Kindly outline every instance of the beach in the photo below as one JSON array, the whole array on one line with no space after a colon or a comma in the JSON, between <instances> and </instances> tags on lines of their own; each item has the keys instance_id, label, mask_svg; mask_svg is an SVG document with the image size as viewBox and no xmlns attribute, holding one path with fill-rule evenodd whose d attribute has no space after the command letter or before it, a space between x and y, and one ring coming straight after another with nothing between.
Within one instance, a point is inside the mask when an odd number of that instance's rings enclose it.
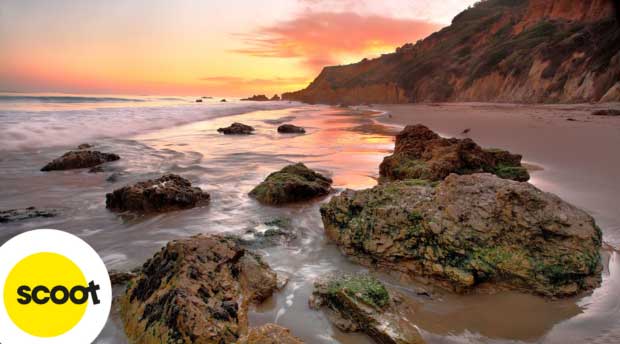
<instances>
[{"instance_id":1,"label":"beach","mask_svg":"<svg viewBox=\"0 0 620 344\"><path fill-rule=\"evenodd\" d=\"M5 119L0 126L17 134L3 142L8 149L0 151L0 209L34 206L60 210L56 217L1 224L1 243L21 232L36 228L57 228L79 235L98 251L109 270L127 271L138 267L169 241L201 233L233 234L249 240L268 229L270 220L288 218L295 234L276 244L255 247L274 270L289 277L285 287L250 313L250 327L277 322L308 343L372 343L365 335L340 332L323 314L307 307L314 280L325 273L369 271L347 259L324 235L319 206L344 189L365 189L377 184L380 163L394 148L393 136L406 125L421 123L445 137L471 138L484 147L497 147L521 154L531 173L531 183L544 191L551 192L592 214L601 228L605 244L603 284L591 294L556 300L516 292L458 295L427 285L412 285L379 271L370 271L382 281L419 301L422 306L412 311L412 319L428 343L493 343L538 342L549 343L616 342L620 333L620 325L615 317L620 308L620 267L616 250L620 248L620 214L618 206L620 160L614 150L620 142L620 117L592 117L590 105L531 106L498 104L453 104L403 105L343 108L283 102L230 102L226 104L190 104L189 100L179 103L106 107L83 105L78 109L62 110L19 109L21 115L39 119L38 135L30 139L21 135L33 128L20 128ZM110 212L105 207L105 194L119 187L168 173L178 173L212 195L208 206L156 215L135 216ZM333 178L334 193L315 201L275 207L263 205L248 197L248 192L272 172L297 161ZM89 173L85 170L45 173L38 171L47 162L83 142L94 144L97 149L122 156L99 173ZM127 343L116 307L97 343ZM216 129L237 122L252 125L256 130L252 136L223 136ZM110 121L123 120L123 130L96 134L101 123L84 117L95 114ZM293 123L307 129L305 135L281 135L275 129L281 123ZM62 137L63 115L80 125L76 137ZM416 293L419 288L430 291L432 298ZM124 291L116 287L116 296Z\"/></svg>"}]
</instances>

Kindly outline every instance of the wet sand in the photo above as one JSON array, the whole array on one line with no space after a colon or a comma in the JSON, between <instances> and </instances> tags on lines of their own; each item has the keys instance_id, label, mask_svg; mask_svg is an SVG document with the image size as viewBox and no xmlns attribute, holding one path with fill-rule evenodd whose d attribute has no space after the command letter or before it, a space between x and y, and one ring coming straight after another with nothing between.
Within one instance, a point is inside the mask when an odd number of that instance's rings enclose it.
<instances>
[{"instance_id":1,"label":"wet sand","mask_svg":"<svg viewBox=\"0 0 620 344\"><path fill-rule=\"evenodd\" d=\"M603 167L617 162L611 154L620 137L620 126L607 124L620 119L594 119L590 122L563 122L548 110L535 107L509 107L489 105L385 106L391 114L373 111L299 105L286 109L252 112L191 123L129 137L104 139L96 142L101 150L118 153L123 159L111 165L113 171L92 175L84 171L70 171L47 174L37 171L44 163L72 147L64 147L4 153L0 156L0 208L33 206L62 208L60 217L2 225L0 236L1 242L22 231L42 227L63 229L79 235L92 245L104 259L109 269L128 270L140 265L168 241L198 233L232 233L242 235L250 229L259 229L267 219L290 217L297 238L279 245L261 248L260 252L274 269L291 277L286 287L250 313L250 326L274 322L286 327L308 343L372 343L365 335L343 333L332 326L322 313L309 309L307 302L315 278L325 273L366 271L364 267L351 263L324 235L319 210L320 204L328 199L282 207L263 206L248 197L247 193L269 173L289 163L300 161L334 178L335 194L345 188L362 189L376 185L379 163L393 148L393 135L406 123L423 123L447 136L458 136L464 128L472 128L470 136L483 145L505 148L524 154L525 160L543 168L532 173L533 183L544 190L556 193L593 214L603 229L607 242L618 247L620 216L617 210L613 173ZM553 300L517 293L456 295L428 286L403 283L390 276L373 271L379 278L418 300L421 307L412 311L411 321L418 325L429 343L512 343L516 342L579 343L590 341L613 343L620 329L617 317L620 311L620 266L617 253L611 250L605 252L604 284L590 295L562 300ZM212 194L210 206L152 216L120 216L105 210L105 193L136 181L159 176L166 172L179 173ZM126 339L115 311L96 343L125 343ZM236 121L256 126L256 134L244 137L219 135L216 129ZM275 132L275 125L284 121L305 127L307 135L282 135ZM591 178L606 186L591 190L586 187ZM418 287L431 291L432 298L416 294ZM118 181L106 182L111 173L119 173ZM585 135L591 136L590 145L579 145ZM597 148L600 155L586 152L588 148ZM587 181L579 184L576 175L580 175ZM561 147L569 147L573 152L566 153Z\"/></svg>"}]
</instances>

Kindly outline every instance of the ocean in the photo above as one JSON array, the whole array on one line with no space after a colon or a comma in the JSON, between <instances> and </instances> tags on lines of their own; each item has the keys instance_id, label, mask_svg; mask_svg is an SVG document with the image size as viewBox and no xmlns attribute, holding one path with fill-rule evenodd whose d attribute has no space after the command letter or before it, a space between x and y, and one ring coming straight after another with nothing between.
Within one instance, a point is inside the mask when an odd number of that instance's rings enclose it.
<instances>
[{"instance_id":1,"label":"ocean","mask_svg":"<svg viewBox=\"0 0 620 344\"><path fill-rule=\"evenodd\" d=\"M376 186L380 161L393 150L393 136L408 120L429 123L444 136L455 136L466 126L486 145L514 149L515 144L540 170L532 172L532 183L543 190L557 193L592 213L603 227L604 239L613 244L603 252L604 268L602 286L589 295L559 300L551 300L516 292L458 295L434 289L430 298L416 294L417 287L407 284L381 272L373 272L384 282L415 298L423 306L415 310L415 321L428 343L616 343L620 341L620 326L617 315L620 310L620 266L617 253L620 218L614 210L614 186L598 192L599 198L573 191L585 187L564 174L561 153L537 156L538 147L526 145L548 117L544 109L524 106L513 107L502 121L480 105L446 106L415 106L386 110L380 107L343 108L287 102L247 102L232 98L219 102L224 97L204 98L200 97L43 95L2 93L0 97L0 209L34 207L57 210L59 216L0 224L0 244L19 233L36 228L53 228L75 233L94 247L110 270L127 271L138 267L169 241L200 233L227 233L250 239L256 233L266 231L271 220L289 219L295 235L277 244L256 248L273 269L289 277L288 284L265 303L251 310L250 326L274 322L286 327L308 343L372 343L367 336L343 332L331 325L324 313L308 309L308 302L315 278L330 272L359 272L367 269L351 262L324 236L319 207L330 198L283 207L264 206L249 197L248 192L269 174L290 163L301 162L333 179L336 193L348 188L361 189ZM116 214L105 209L105 194L128 184L160 176L165 173L177 173L212 195L208 206L156 215ZM105 165L102 173L90 173L86 170L40 172L42 165L83 143L92 144L96 150L118 154L122 159ZM127 343L123 328L116 307L96 343ZM256 127L255 135L246 136L223 136L216 129L239 121ZM281 123L292 123L306 128L306 135L281 135L275 130ZM499 129L511 130L513 116L522 116L523 123L518 125L521 139L495 135ZM566 128L559 126L558 135L585 127ZM405 121L395 121L397 112L409 115ZM601 136L615 137L615 131L599 132ZM122 288L115 288L116 295L123 292ZM610 186L616 181L606 177ZM551 136L538 139L553 141Z\"/></svg>"}]
</instances>

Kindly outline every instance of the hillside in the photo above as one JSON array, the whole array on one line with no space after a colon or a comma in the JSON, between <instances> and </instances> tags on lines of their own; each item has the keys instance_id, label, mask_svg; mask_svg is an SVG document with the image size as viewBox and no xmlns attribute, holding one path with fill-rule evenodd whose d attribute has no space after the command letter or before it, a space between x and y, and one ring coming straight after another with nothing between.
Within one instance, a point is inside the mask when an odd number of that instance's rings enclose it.
<instances>
[{"instance_id":1,"label":"hillside","mask_svg":"<svg viewBox=\"0 0 620 344\"><path fill-rule=\"evenodd\" d=\"M352 65L325 67L316 79L304 90L283 94L283 99L296 100L312 103L327 103L338 104L467 101L519 102L536 103L620 101L620 29L613 0L485 0L455 16L451 25L414 44L409 43L397 48L395 52L373 59L365 59Z\"/></svg>"}]
</instances>

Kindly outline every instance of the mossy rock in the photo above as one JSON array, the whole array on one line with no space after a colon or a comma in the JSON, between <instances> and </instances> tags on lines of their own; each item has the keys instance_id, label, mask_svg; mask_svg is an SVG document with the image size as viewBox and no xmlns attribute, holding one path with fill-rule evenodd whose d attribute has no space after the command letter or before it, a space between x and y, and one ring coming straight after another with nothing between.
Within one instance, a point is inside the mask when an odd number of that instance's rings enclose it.
<instances>
[{"instance_id":1,"label":"mossy rock","mask_svg":"<svg viewBox=\"0 0 620 344\"><path fill-rule=\"evenodd\" d=\"M470 139L444 138L423 125L418 124L408 126L396 136L396 140L394 154L384 158L380 166L380 183L398 180L419 179L434 181L441 181L452 173L464 175L484 172L495 174L501 178L522 181L530 180L527 170L521 165L521 155L512 153L501 149L483 149Z\"/></svg>"},{"instance_id":2,"label":"mossy rock","mask_svg":"<svg viewBox=\"0 0 620 344\"><path fill-rule=\"evenodd\" d=\"M333 296L341 292L345 292L348 296L365 303L376 308L383 308L389 303L390 299L389 293L383 284L376 278L370 275L360 274L357 275L343 276L330 281L328 285L328 293Z\"/></svg>"},{"instance_id":3,"label":"mossy rock","mask_svg":"<svg viewBox=\"0 0 620 344\"><path fill-rule=\"evenodd\" d=\"M551 194L540 191L531 184L502 179L490 174L481 173L469 175L452 174L436 186L408 180L385 183L368 190L346 190L323 205L320 210L327 237L336 242L343 252L359 262L384 269L390 269L416 277L424 277L457 292L466 292L483 283L554 297L571 295L590 290L600 283L601 264L600 260L601 232L591 216Z\"/></svg>"},{"instance_id":4,"label":"mossy rock","mask_svg":"<svg viewBox=\"0 0 620 344\"><path fill-rule=\"evenodd\" d=\"M278 171L271 174L260 184L253 189L249 194L260 202L269 205L278 205L295 202L305 201L328 194L331 189L332 180L308 168L302 162L297 164L289 165Z\"/></svg>"}]
</instances>

